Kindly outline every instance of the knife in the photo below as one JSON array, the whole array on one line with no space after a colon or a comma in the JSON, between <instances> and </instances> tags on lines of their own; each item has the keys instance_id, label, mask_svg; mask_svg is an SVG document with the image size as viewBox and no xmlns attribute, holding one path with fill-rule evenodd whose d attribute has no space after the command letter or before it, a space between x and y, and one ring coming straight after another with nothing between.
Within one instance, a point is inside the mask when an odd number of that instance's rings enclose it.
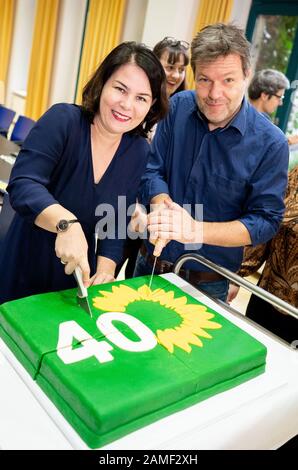
<instances>
[{"instance_id":1,"label":"knife","mask_svg":"<svg viewBox=\"0 0 298 470\"><path fill-rule=\"evenodd\" d=\"M88 298L88 292L86 287L84 286L82 278L82 273L81 269L78 265L73 273L73 274L76 280L78 286L77 299L78 304L86 311L88 315L92 318L92 312L89 305Z\"/></svg>"},{"instance_id":2,"label":"knife","mask_svg":"<svg viewBox=\"0 0 298 470\"><path fill-rule=\"evenodd\" d=\"M149 288L151 288L153 278L155 270L157 260L158 256L154 255L154 253L153 251L154 259L155 257L152 270L150 279L149 284ZM159 243L163 243L162 240L157 239L155 243L155 245L154 252L156 248L158 244ZM161 252L159 255L160 256Z\"/></svg>"},{"instance_id":3,"label":"knife","mask_svg":"<svg viewBox=\"0 0 298 470\"><path fill-rule=\"evenodd\" d=\"M154 262L152 270L150 279L149 284L149 289L151 289L151 288L153 277L155 270L156 263L157 259L156 255L155 257Z\"/></svg>"}]
</instances>

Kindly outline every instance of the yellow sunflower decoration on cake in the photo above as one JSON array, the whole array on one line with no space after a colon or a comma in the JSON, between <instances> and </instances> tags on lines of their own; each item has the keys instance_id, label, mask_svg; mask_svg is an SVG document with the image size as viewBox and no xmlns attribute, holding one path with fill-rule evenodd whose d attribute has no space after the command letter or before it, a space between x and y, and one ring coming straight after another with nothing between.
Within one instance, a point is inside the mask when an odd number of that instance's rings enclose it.
<instances>
[{"instance_id":1,"label":"yellow sunflower decoration on cake","mask_svg":"<svg viewBox=\"0 0 298 470\"><path fill-rule=\"evenodd\" d=\"M181 318L181 322L179 326L162 330L158 329L155 333L158 343L165 347L172 354L174 350L174 345L189 353L192 351L191 344L201 347L203 347L203 343L199 337L211 339L212 337L206 330L218 329L222 326L218 323L211 320L215 315L207 311L207 307L195 304L188 304L186 296L175 298L174 291L166 291L160 288L152 290L146 285L141 286L137 290L123 284L118 286L112 286L112 292L102 291L98 292L103 296L93 298L94 307L108 312L110 311L127 312L127 307L130 303L138 301L148 301L157 303L166 308L175 311Z\"/></svg>"}]
</instances>

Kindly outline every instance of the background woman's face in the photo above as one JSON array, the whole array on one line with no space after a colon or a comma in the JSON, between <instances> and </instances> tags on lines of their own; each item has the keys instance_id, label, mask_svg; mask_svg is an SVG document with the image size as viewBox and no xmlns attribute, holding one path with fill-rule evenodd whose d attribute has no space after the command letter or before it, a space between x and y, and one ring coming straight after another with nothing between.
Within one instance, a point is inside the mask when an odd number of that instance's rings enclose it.
<instances>
[{"instance_id":1,"label":"background woman's face","mask_svg":"<svg viewBox=\"0 0 298 470\"><path fill-rule=\"evenodd\" d=\"M179 57L179 61L174 64L168 63L169 52L166 50L161 54L160 61L164 69L166 76L166 88L168 97L172 95L179 87L185 79L185 71L186 67L184 64L184 57L182 53Z\"/></svg>"}]
</instances>

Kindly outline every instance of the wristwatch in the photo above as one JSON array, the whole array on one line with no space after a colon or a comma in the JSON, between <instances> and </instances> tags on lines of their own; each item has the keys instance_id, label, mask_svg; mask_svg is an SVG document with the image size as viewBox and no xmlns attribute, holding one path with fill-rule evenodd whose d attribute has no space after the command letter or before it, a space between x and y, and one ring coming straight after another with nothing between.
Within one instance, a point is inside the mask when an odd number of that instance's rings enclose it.
<instances>
[{"instance_id":1,"label":"wristwatch","mask_svg":"<svg viewBox=\"0 0 298 470\"><path fill-rule=\"evenodd\" d=\"M67 231L70 225L77 222L78 224L79 222L79 220L78 219L74 219L70 220L61 219L56 225L57 232L63 232Z\"/></svg>"}]
</instances>

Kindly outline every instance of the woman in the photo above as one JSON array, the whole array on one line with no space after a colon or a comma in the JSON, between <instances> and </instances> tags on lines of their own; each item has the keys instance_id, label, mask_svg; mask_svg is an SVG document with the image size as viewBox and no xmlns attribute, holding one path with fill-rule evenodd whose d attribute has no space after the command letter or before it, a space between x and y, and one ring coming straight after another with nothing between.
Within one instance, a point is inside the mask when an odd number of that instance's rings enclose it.
<instances>
[{"instance_id":1,"label":"woman","mask_svg":"<svg viewBox=\"0 0 298 470\"><path fill-rule=\"evenodd\" d=\"M154 46L153 51L160 61L164 69L166 76L166 88L168 97L186 89L185 73L187 65L189 64L189 53L188 55L189 44L185 41L181 41L171 37L166 37Z\"/></svg>"},{"instance_id":2,"label":"woman","mask_svg":"<svg viewBox=\"0 0 298 470\"><path fill-rule=\"evenodd\" d=\"M186 85L185 74L186 68L189 63L189 53L188 55L189 44L184 41L177 40L171 37L165 37L164 39L157 43L153 49L153 51L160 61L164 69L166 76L166 90L168 99L176 93L186 89ZM125 270L125 279L133 277L134 270L137 256L141 243L141 239L133 240L128 239L125 250L125 259L128 258L127 264ZM151 142L154 136L156 129L156 124L149 135L149 141ZM119 265L117 272L119 272L122 265Z\"/></svg>"},{"instance_id":3,"label":"woman","mask_svg":"<svg viewBox=\"0 0 298 470\"><path fill-rule=\"evenodd\" d=\"M168 98L169 98L175 94L186 89L186 80L185 78L186 68L189 63L189 53L188 55L189 44L185 41L181 41L171 37L166 37L154 46L153 51L160 61L164 69L166 76L166 91ZM157 125L155 125L149 135L149 142L152 141L155 134ZM133 274L133 270L128 269L129 273Z\"/></svg>"},{"instance_id":4,"label":"woman","mask_svg":"<svg viewBox=\"0 0 298 470\"><path fill-rule=\"evenodd\" d=\"M119 196L125 196L127 207L135 201L140 177L146 165L148 148L146 136L152 125L165 116L167 109L164 71L156 56L145 46L130 42L119 45L108 55L84 88L82 106L63 104L53 105L36 124L24 144L13 169L8 189L12 206L17 212L5 240L0 261L0 303L34 294L75 287L75 278L64 274L71 274L78 265L81 269L85 286L113 281L116 264L121 260L124 240L118 240L114 229L111 237L100 240L96 247L94 234L99 218L96 214L103 213L100 204L110 205L117 212Z\"/></svg>"}]
</instances>

